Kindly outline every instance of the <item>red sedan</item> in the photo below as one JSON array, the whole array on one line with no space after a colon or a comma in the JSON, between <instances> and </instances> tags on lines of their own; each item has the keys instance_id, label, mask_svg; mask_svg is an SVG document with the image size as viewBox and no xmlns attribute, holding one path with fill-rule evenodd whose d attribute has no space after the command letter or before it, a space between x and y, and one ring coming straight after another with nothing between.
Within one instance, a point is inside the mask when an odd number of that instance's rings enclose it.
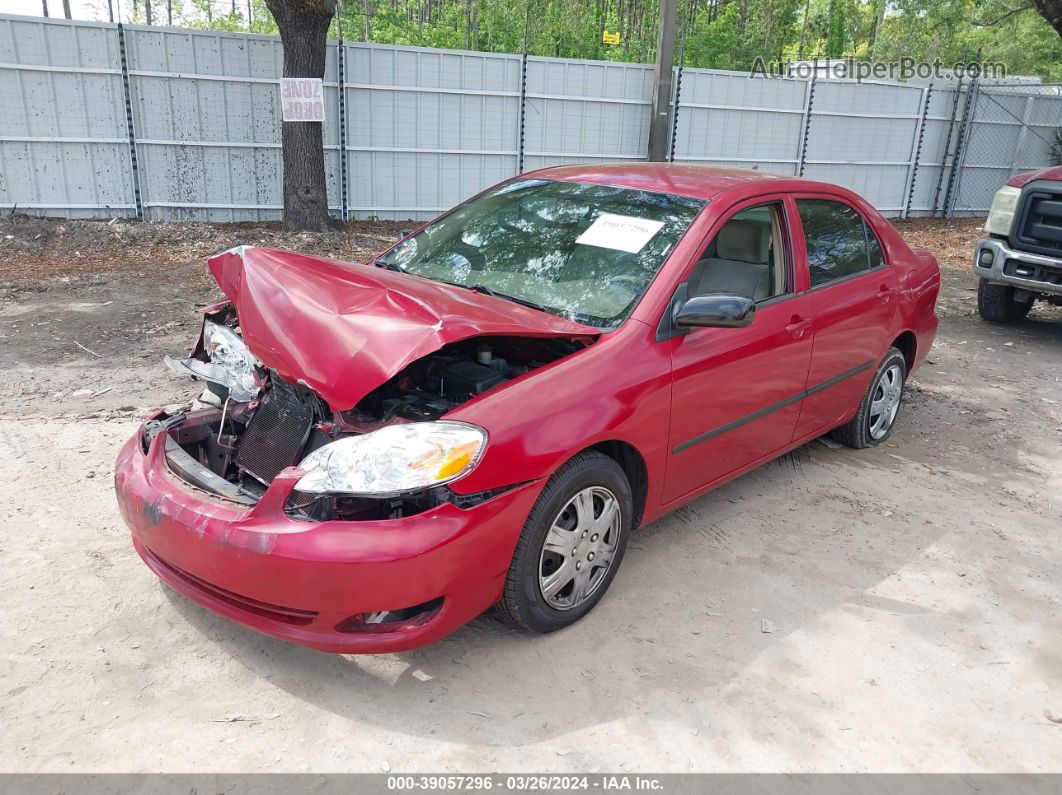
<instances>
[{"instance_id":1,"label":"red sedan","mask_svg":"<svg viewBox=\"0 0 1062 795\"><path fill-rule=\"evenodd\" d=\"M365 265L252 247L234 249L211 258L209 267L229 300L205 309L203 332L189 359L167 359L170 368L205 382L203 394L186 411L153 415L118 454L117 498L139 554L163 581L200 604L264 633L331 652L376 652L408 649L439 639L494 605L519 628L544 633L570 625L594 608L616 576L631 531L732 478L825 433L855 448L882 443L895 426L906 376L925 358L935 335L939 270L931 253L911 250L891 225L862 198L837 186L755 172L662 164L557 167L518 177L486 191L426 225Z\"/></svg>"}]
</instances>

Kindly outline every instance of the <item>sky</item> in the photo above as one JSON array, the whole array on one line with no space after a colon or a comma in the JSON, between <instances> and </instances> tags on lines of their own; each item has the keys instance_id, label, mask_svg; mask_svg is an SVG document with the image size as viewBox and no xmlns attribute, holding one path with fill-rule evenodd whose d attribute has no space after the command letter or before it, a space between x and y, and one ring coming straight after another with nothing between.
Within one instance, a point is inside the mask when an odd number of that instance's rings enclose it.
<instances>
[{"instance_id":1,"label":"sky","mask_svg":"<svg viewBox=\"0 0 1062 795\"><path fill-rule=\"evenodd\" d=\"M71 8L71 14L74 19L108 21L107 0L69 0ZM0 13L33 16L41 16L43 12L42 5L42 0L0 0ZM62 18L64 13L62 0L46 0L51 16ZM120 6L122 14L122 21L127 21L126 11L131 5L132 0L112 0L115 6L116 22Z\"/></svg>"}]
</instances>

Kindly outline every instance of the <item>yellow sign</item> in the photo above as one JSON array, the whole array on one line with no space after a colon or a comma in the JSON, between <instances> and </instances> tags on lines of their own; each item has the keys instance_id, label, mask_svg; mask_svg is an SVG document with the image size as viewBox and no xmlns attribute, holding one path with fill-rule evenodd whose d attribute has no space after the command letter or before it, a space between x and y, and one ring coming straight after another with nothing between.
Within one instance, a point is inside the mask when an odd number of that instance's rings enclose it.
<instances>
[{"instance_id":1,"label":"yellow sign","mask_svg":"<svg viewBox=\"0 0 1062 795\"><path fill-rule=\"evenodd\" d=\"M621 39L619 32L612 33L605 30L602 34L602 41L604 44L615 45L619 44Z\"/></svg>"}]
</instances>

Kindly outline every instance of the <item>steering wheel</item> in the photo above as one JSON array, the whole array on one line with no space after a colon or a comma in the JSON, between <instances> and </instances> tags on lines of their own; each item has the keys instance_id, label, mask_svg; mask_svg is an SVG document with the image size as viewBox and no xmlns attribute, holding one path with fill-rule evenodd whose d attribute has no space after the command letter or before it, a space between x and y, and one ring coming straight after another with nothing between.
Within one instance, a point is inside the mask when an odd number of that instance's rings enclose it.
<instances>
[{"instance_id":1,"label":"steering wheel","mask_svg":"<svg viewBox=\"0 0 1062 795\"><path fill-rule=\"evenodd\" d=\"M471 270L484 270L486 263L486 257L478 248L461 240L456 240L451 245L453 252L462 256L468 261Z\"/></svg>"},{"instance_id":2,"label":"steering wheel","mask_svg":"<svg viewBox=\"0 0 1062 795\"><path fill-rule=\"evenodd\" d=\"M638 277L631 274L619 274L610 278L607 282L606 287L618 286L622 287L626 287L633 293L637 295L644 289L645 285L643 280Z\"/></svg>"}]
</instances>

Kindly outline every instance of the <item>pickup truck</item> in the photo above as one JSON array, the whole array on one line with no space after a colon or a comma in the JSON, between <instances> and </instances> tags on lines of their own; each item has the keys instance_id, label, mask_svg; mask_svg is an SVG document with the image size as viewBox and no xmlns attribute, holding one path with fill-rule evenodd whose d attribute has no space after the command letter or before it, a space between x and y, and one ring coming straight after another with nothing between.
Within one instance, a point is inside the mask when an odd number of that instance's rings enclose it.
<instances>
[{"instance_id":1,"label":"pickup truck","mask_svg":"<svg viewBox=\"0 0 1062 795\"><path fill-rule=\"evenodd\" d=\"M1035 300L1042 300L1057 306L1062 304L1062 165L1015 176L995 194L984 229L988 236L978 241L973 269L980 278L978 293L979 315L988 322L1006 323L1026 317Z\"/></svg>"}]
</instances>

